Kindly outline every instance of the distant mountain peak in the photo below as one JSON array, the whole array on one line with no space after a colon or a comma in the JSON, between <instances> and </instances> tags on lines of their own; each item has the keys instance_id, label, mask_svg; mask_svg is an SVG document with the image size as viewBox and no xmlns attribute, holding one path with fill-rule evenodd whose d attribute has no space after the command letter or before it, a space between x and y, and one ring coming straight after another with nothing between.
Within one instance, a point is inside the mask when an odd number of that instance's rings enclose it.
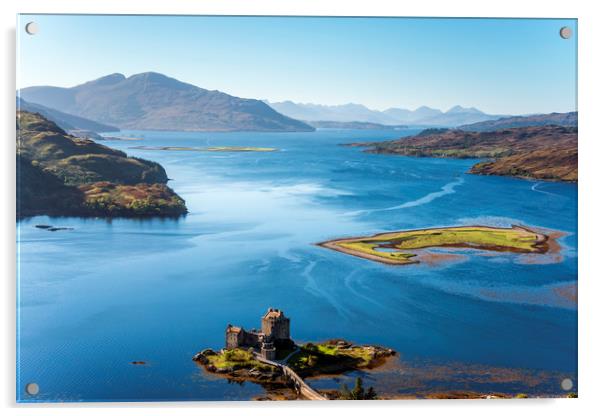
<instances>
[{"instance_id":1,"label":"distant mountain peak","mask_svg":"<svg viewBox=\"0 0 602 416\"><path fill-rule=\"evenodd\" d=\"M181 82L173 78L172 78L160 73L149 71L150 72L145 72L131 75L131 76L126 79L131 80L133 80L142 79L150 81L176 81Z\"/></svg>"},{"instance_id":2,"label":"distant mountain peak","mask_svg":"<svg viewBox=\"0 0 602 416\"><path fill-rule=\"evenodd\" d=\"M125 79L125 82L134 85L144 85L146 89L148 85L156 86L160 88L178 90L182 91L185 90L193 90L205 92L208 90L178 80L160 73L154 72L145 72L131 75L131 76ZM214 91L216 93L220 93L222 92Z\"/></svg>"},{"instance_id":3,"label":"distant mountain peak","mask_svg":"<svg viewBox=\"0 0 602 416\"><path fill-rule=\"evenodd\" d=\"M361 104L355 103L349 103L345 104L337 106L337 107L341 108L358 109L364 110L368 110L369 109L365 106Z\"/></svg>"},{"instance_id":4,"label":"distant mountain peak","mask_svg":"<svg viewBox=\"0 0 602 416\"><path fill-rule=\"evenodd\" d=\"M80 85L89 85L87 86L94 85L112 85L120 82L126 79L125 75L124 75L120 73L112 73L114 74L107 75L85 83Z\"/></svg>"},{"instance_id":5,"label":"distant mountain peak","mask_svg":"<svg viewBox=\"0 0 602 416\"><path fill-rule=\"evenodd\" d=\"M157 130L220 131L314 131L312 127L302 122L280 114L262 101L237 97L218 91L210 91L178 80L156 72L145 72L126 77L122 74L112 74L71 88L49 87L28 87L20 90L21 96L28 101L70 114L122 128Z\"/></svg>"},{"instance_id":6,"label":"distant mountain peak","mask_svg":"<svg viewBox=\"0 0 602 416\"><path fill-rule=\"evenodd\" d=\"M474 107L463 107L459 105L456 105L448 110L445 114L454 114L463 113L468 114L466 113L475 114L485 114L480 110Z\"/></svg>"}]
</instances>

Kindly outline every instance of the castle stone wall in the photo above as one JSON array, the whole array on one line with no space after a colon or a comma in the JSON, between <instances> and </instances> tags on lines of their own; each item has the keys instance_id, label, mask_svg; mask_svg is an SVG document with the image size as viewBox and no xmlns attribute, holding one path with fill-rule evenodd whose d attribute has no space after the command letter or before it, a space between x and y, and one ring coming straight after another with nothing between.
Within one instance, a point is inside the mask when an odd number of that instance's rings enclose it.
<instances>
[{"instance_id":1,"label":"castle stone wall","mask_svg":"<svg viewBox=\"0 0 602 416\"><path fill-rule=\"evenodd\" d=\"M270 308L266 314L262 318L262 332L257 332L256 330L246 331L241 327L236 327L229 324L226 329L226 349L243 348L251 347L264 350L263 345L268 343L266 355L276 354L272 344L275 342L279 345L278 348L281 348L283 343L278 341L285 341L292 343L290 339L290 319L285 316L283 312L277 309Z\"/></svg>"}]
</instances>

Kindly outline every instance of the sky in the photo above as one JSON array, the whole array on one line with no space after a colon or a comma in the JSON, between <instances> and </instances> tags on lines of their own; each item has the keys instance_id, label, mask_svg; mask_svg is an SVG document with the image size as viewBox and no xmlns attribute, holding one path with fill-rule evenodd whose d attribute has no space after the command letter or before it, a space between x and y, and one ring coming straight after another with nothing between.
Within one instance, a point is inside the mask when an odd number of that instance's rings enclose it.
<instances>
[{"instance_id":1,"label":"sky","mask_svg":"<svg viewBox=\"0 0 602 416\"><path fill-rule=\"evenodd\" d=\"M456 105L475 107L492 114L520 114L576 111L577 22L573 19L473 19L251 17L170 16L25 15L20 15L17 27L17 87L46 85L69 87L116 72L129 76L141 72L154 71L211 90L219 90L238 97L333 105L353 102L378 110L392 107L414 109L423 105L445 110ZM39 32L32 36L25 33L25 25L32 20L38 24ZM565 41L558 35L563 25L573 29L573 37Z\"/></svg>"}]
</instances>

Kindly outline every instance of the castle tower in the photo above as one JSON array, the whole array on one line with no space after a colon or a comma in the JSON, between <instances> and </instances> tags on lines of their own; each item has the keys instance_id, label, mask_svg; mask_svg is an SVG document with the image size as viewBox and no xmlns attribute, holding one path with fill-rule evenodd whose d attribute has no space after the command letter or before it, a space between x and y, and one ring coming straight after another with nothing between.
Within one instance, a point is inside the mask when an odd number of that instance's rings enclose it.
<instances>
[{"instance_id":1,"label":"castle tower","mask_svg":"<svg viewBox=\"0 0 602 416\"><path fill-rule=\"evenodd\" d=\"M234 349L242 346L244 333L241 327L232 326L231 324L228 324L226 331L226 349Z\"/></svg>"},{"instance_id":2,"label":"castle tower","mask_svg":"<svg viewBox=\"0 0 602 416\"><path fill-rule=\"evenodd\" d=\"M269 342L263 342L261 345L261 354L263 358L270 360L275 360L276 356L276 350L274 347L273 343Z\"/></svg>"},{"instance_id":3,"label":"castle tower","mask_svg":"<svg viewBox=\"0 0 602 416\"><path fill-rule=\"evenodd\" d=\"M288 340L290 339L290 319L284 315L284 313L280 309L269 308L265 315L262 318L262 331L266 338L271 341Z\"/></svg>"}]
</instances>

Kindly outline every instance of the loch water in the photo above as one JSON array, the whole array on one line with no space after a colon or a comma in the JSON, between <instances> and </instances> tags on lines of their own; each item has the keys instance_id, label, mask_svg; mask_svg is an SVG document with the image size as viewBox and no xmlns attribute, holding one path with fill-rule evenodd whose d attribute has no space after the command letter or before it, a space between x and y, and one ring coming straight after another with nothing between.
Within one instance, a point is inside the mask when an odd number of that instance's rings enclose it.
<instances>
[{"instance_id":1,"label":"loch water","mask_svg":"<svg viewBox=\"0 0 602 416\"><path fill-rule=\"evenodd\" d=\"M186 200L190 213L181 219L98 219L34 217L17 222L18 249L17 396L18 401L100 401L247 400L264 393L262 387L252 383L235 384L202 371L190 358L200 349L223 347L225 326L229 323L255 329L267 307L282 308L291 319L291 334L298 341L316 341L337 338L390 347L401 353L398 359L406 363L516 369L566 375L576 381L577 355L577 306L559 292L577 281L577 185L466 174L476 160L417 158L369 154L341 143L390 139L417 132L413 130L366 131L325 129L310 133L215 133L124 131L120 135L144 139L139 141L108 141L104 144L163 164L170 179L169 185ZM366 235L384 231L470 224L505 226L520 224L565 232L556 261L545 264L525 260L518 254L483 255L466 249L460 261L392 267L321 248L314 243L338 237ZM131 148L137 146L254 146L278 148L275 152L213 152L144 150ZM386 385L393 391L407 391L390 372L367 374L369 384ZM336 388L339 378L310 381L317 387ZM499 391L524 391L529 386L508 384L492 386ZM41 392L34 397L25 393L26 383L38 383ZM34 227L40 223L73 228L54 232ZM438 389L475 389L469 384L458 386L439 381ZM542 394L563 394L559 387L552 386ZM131 361L145 361L146 365L132 365Z\"/></svg>"}]
</instances>

